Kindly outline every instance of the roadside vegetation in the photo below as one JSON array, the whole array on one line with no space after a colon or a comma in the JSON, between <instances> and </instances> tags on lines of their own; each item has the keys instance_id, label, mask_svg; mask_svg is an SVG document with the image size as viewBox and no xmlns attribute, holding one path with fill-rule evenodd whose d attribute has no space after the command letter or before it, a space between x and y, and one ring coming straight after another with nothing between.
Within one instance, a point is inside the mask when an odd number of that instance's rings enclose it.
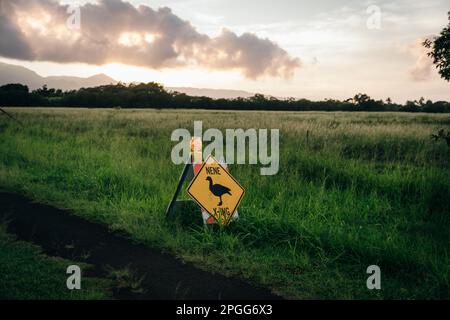
<instances>
[{"instance_id":1,"label":"roadside vegetation","mask_svg":"<svg viewBox=\"0 0 450 320\"><path fill-rule=\"evenodd\" d=\"M204 269L245 279L249 282L269 288L287 298L400 299L427 299L450 298L450 149L444 139L433 139L432 135L450 128L450 116L424 113L268 112L211 111L35 108L6 108L8 112L23 123L23 127L6 117L0 117L0 186L7 190L26 194L34 199L63 208L70 208L87 219L108 224L110 228L124 230L136 240L171 253ZM203 128L280 128L280 172L274 176L259 176L259 166L245 165L231 165L231 172L247 191L239 210L239 220L228 228L210 228L202 226L199 210L198 221L165 220L164 212L172 195L182 168L171 163L170 154L174 142L170 141L171 131L177 128L193 128L193 120L203 120ZM374 264L380 266L382 274L382 290L368 290L366 286L366 268Z\"/></svg>"},{"instance_id":2,"label":"roadside vegetation","mask_svg":"<svg viewBox=\"0 0 450 320\"><path fill-rule=\"evenodd\" d=\"M59 258L46 256L42 253L40 248L29 243L21 241L17 241L11 234L6 233L5 228L0 225L0 299L15 300L22 300L26 299L39 300L68 299L84 300L103 299L111 298L110 281L101 279L87 277L83 277L82 286L81 290L68 290L66 284L67 277L66 270L69 265L76 264L87 268L90 266Z\"/></svg>"}]
</instances>

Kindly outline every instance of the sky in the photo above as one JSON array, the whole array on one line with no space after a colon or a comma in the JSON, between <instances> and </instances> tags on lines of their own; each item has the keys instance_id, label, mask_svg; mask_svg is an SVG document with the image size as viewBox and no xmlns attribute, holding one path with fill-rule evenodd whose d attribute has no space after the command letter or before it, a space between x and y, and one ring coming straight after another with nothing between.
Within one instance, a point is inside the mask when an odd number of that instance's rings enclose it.
<instances>
[{"instance_id":1,"label":"sky","mask_svg":"<svg viewBox=\"0 0 450 320\"><path fill-rule=\"evenodd\" d=\"M398 102L417 99L450 100L450 83L440 78L421 44L424 38L438 34L448 23L447 13L450 9L449 0L314 0L167 0L100 0L94 1L14 0L0 0L0 61L24 66L44 76L57 75L90 76L94 74L103 73L123 82L154 81L170 86L247 90L282 97L293 97L319 100L327 98L346 99L360 92L378 99L390 98Z\"/></svg>"}]
</instances>

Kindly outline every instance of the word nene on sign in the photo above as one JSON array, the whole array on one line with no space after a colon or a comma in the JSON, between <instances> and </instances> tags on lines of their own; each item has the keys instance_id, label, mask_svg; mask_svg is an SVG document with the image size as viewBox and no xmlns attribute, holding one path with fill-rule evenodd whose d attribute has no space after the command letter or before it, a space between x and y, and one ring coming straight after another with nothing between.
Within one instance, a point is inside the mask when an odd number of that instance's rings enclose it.
<instances>
[{"instance_id":1,"label":"word nene on sign","mask_svg":"<svg viewBox=\"0 0 450 320\"><path fill-rule=\"evenodd\" d=\"M210 155L190 184L187 190L188 194L206 211L217 221L225 225L229 224L234 213L243 197L245 192L243 188L230 174L224 167Z\"/></svg>"}]
</instances>

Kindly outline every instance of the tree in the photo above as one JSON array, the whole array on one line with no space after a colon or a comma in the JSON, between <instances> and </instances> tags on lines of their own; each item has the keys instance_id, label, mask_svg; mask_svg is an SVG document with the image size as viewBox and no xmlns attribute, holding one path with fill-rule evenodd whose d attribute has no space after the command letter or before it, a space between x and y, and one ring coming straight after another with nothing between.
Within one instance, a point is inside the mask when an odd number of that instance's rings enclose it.
<instances>
[{"instance_id":1,"label":"tree","mask_svg":"<svg viewBox=\"0 0 450 320\"><path fill-rule=\"evenodd\" d=\"M362 94L360 93L356 95L355 95L352 100L359 110L364 111L379 111L383 110L383 102L381 101L376 101L366 94Z\"/></svg>"},{"instance_id":2,"label":"tree","mask_svg":"<svg viewBox=\"0 0 450 320\"><path fill-rule=\"evenodd\" d=\"M444 28L441 32L440 35L431 39L427 39L422 43L425 47L431 50L428 54L433 60L433 62L438 70L439 73L444 80L450 81L450 10L448 13L449 21L449 25Z\"/></svg>"},{"instance_id":3,"label":"tree","mask_svg":"<svg viewBox=\"0 0 450 320\"><path fill-rule=\"evenodd\" d=\"M28 94L29 90L28 86L20 84L15 83L13 84L8 84L1 86L0 87L0 91L11 92L11 91L20 92Z\"/></svg>"},{"instance_id":4,"label":"tree","mask_svg":"<svg viewBox=\"0 0 450 320\"><path fill-rule=\"evenodd\" d=\"M48 89L47 85L45 83L42 87L35 90L33 92L40 96L45 97L50 97L55 93L55 89Z\"/></svg>"},{"instance_id":5,"label":"tree","mask_svg":"<svg viewBox=\"0 0 450 320\"><path fill-rule=\"evenodd\" d=\"M386 103L381 100L376 100L365 94L360 93L349 99L344 100L326 99L322 101L311 101L307 99L288 98L284 99L258 94L247 98L241 97L232 99L190 96L184 93L166 91L163 86L157 83L152 82L126 85L119 83L115 85L106 85L95 87L81 88L77 90L65 91L58 89L49 88L45 85L41 88L35 90L30 93L28 87L20 84L9 84L0 86L0 106L51 106L108 108L112 107L131 108L191 108L237 110L270 110L303 111L315 110L320 111L397 111L450 113L450 103L443 101L433 102L422 97L417 101L408 101L406 105L401 105L393 102L390 98L386 98Z\"/></svg>"},{"instance_id":6,"label":"tree","mask_svg":"<svg viewBox=\"0 0 450 320\"><path fill-rule=\"evenodd\" d=\"M31 98L29 94L29 89L27 86L19 84L7 84L0 87L0 105L6 105L25 106L31 104Z\"/></svg>"},{"instance_id":7,"label":"tree","mask_svg":"<svg viewBox=\"0 0 450 320\"><path fill-rule=\"evenodd\" d=\"M359 93L360 94L355 95L353 99L353 100L358 106L362 106L372 100L371 99L367 94L363 94Z\"/></svg>"},{"instance_id":8,"label":"tree","mask_svg":"<svg viewBox=\"0 0 450 320\"><path fill-rule=\"evenodd\" d=\"M418 101L415 100L413 101L408 100L405 105L401 108L401 111L412 112L419 112L421 111L421 107Z\"/></svg>"}]
</instances>

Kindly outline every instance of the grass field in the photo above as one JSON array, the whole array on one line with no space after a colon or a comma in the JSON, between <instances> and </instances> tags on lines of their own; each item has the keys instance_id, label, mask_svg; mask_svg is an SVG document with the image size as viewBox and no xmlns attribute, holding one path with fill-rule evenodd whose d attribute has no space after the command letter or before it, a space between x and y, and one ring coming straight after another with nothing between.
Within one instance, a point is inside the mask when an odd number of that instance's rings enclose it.
<instances>
[{"instance_id":1,"label":"grass field","mask_svg":"<svg viewBox=\"0 0 450 320\"><path fill-rule=\"evenodd\" d=\"M450 115L391 113L345 113L229 112L221 111L7 108L9 112L25 123L23 128L6 117L0 116L0 188L29 195L35 199L61 207L74 209L80 216L110 225L112 229L126 230L136 240L172 253L204 269L243 278L250 282L267 287L287 298L397 299L450 298L450 149L444 141L433 142L429 136L440 128L449 129ZM246 189L246 195L239 209L240 219L228 228L207 228L193 223L188 225L164 220L164 213L183 167L171 164L170 153L175 143L170 141L170 133L177 127L192 129L194 120L203 120L203 128L280 128L280 172L274 176L259 176L259 165L236 165L231 167L232 173ZM373 263L381 267L382 290L368 290L366 286L366 268Z\"/></svg>"}]
</instances>

